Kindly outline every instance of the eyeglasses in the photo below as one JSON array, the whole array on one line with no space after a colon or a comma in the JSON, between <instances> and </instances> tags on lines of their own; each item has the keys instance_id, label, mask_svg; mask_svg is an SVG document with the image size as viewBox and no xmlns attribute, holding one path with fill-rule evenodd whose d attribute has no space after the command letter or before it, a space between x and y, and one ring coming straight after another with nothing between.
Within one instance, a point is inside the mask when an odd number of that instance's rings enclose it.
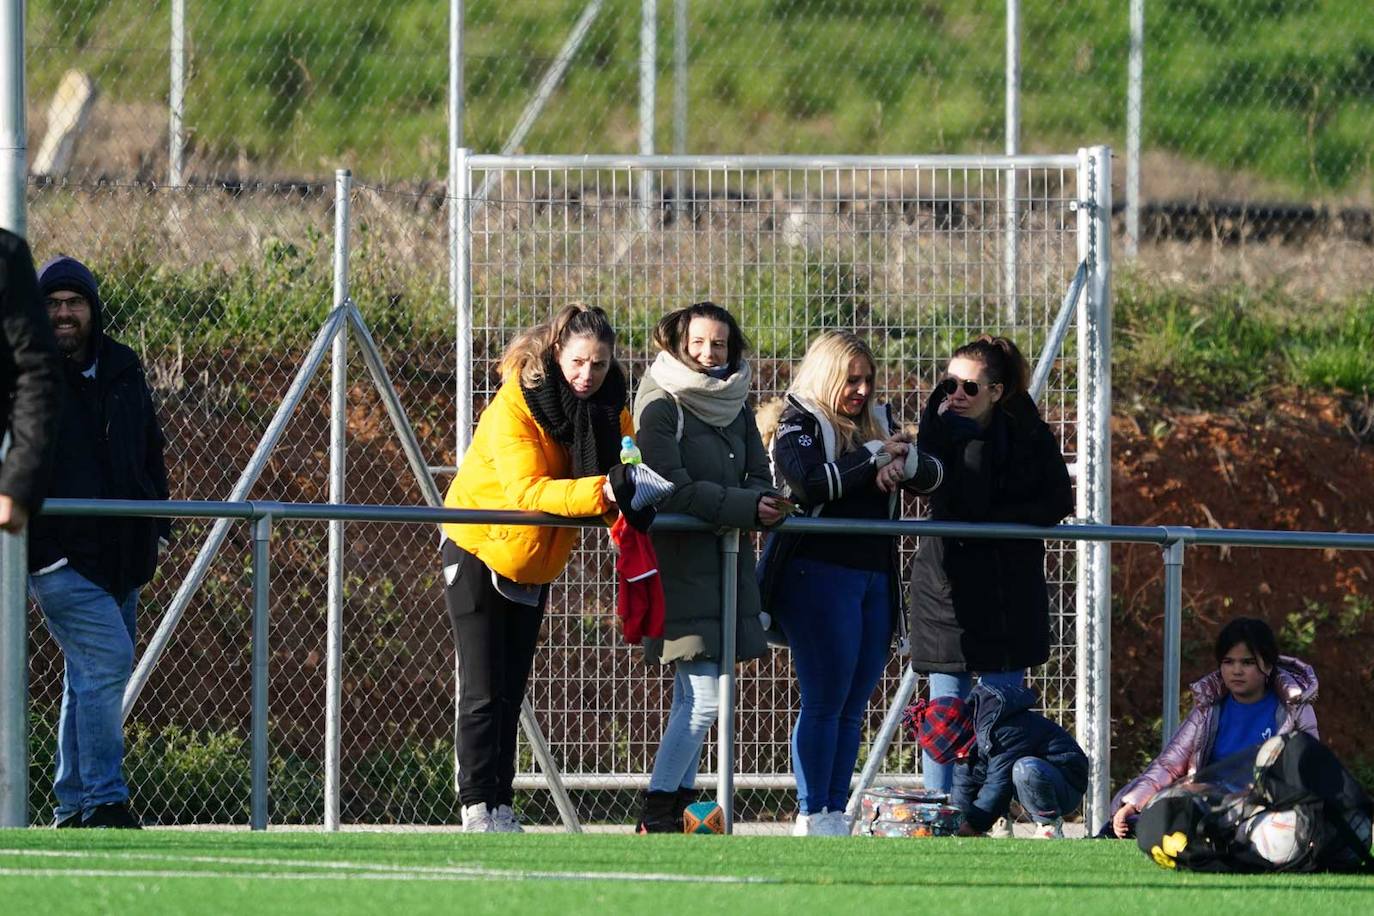
<instances>
[{"instance_id":1,"label":"eyeglasses","mask_svg":"<svg viewBox=\"0 0 1374 916\"><path fill-rule=\"evenodd\" d=\"M50 311L55 311L63 307L74 309L81 308L87 304L87 300L84 296L76 295L70 297L62 298L50 297L45 300L44 305Z\"/></svg>"},{"instance_id":2,"label":"eyeglasses","mask_svg":"<svg viewBox=\"0 0 1374 916\"><path fill-rule=\"evenodd\" d=\"M965 393L968 397L976 397L981 389L980 383L974 380L961 380L954 377L947 377L940 382L938 388L947 395L953 395L961 384Z\"/></svg>"}]
</instances>

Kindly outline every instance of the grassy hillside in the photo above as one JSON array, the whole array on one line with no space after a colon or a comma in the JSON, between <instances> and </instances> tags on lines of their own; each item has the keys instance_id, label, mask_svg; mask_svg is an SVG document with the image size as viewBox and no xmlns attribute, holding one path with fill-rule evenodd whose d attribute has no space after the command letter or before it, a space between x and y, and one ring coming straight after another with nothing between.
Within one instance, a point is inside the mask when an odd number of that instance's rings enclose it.
<instances>
[{"instance_id":1,"label":"grassy hillside","mask_svg":"<svg viewBox=\"0 0 1374 916\"><path fill-rule=\"evenodd\" d=\"M915 152L998 150L1003 142L1003 0L736 0L691 3L690 151ZM214 4L189 3L191 63L187 119L193 143L211 162L243 157L263 168L319 173L344 160L367 176L402 178L442 176L446 138L447 11L433 0L364 0L355 3L285 0L221 0ZM1297 195L1352 189L1369 177L1364 140L1374 123L1374 23L1363 0L1148 0L1145 146L1260 175ZM1023 145L1039 149L1123 140L1128 5L1120 0L1024 0ZM165 0L36 0L28 6L31 96L46 100L66 67L81 65L96 74L107 104L141 103L143 138L153 150L164 147L169 3ZM467 5L467 139L478 150L498 150L585 4L580 0L477 0ZM639 1L608 0L553 103L536 124L524 149L542 152L629 151L636 149ZM672 2L659 2L658 148L671 146Z\"/></svg>"}]
</instances>

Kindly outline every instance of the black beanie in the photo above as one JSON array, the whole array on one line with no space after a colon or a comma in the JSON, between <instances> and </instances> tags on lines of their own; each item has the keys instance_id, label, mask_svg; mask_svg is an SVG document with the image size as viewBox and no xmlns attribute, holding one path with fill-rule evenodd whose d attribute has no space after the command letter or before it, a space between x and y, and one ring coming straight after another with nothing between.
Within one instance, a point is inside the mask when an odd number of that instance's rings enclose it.
<instances>
[{"instance_id":1,"label":"black beanie","mask_svg":"<svg viewBox=\"0 0 1374 916\"><path fill-rule=\"evenodd\" d=\"M40 298L45 299L56 291L68 291L77 293L85 298L90 305L92 313L92 326L88 358L94 360L100 351L103 334L103 305L99 295L98 285L94 275L83 263L69 256L59 255L45 262L39 270L38 285Z\"/></svg>"}]
</instances>

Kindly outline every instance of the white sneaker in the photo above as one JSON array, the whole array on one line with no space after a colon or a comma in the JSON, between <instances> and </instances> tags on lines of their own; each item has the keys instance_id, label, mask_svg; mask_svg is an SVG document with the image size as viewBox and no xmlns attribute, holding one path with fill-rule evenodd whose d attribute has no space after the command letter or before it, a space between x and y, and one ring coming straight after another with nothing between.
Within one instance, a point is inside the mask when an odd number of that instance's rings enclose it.
<instances>
[{"instance_id":1,"label":"white sneaker","mask_svg":"<svg viewBox=\"0 0 1374 916\"><path fill-rule=\"evenodd\" d=\"M492 832L503 833L524 833L523 829L515 815L511 806L507 805L499 805L491 815L493 826Z\"/></svg>"},{"instance_id":2,"label":"white sneaker","mask_svg":"<svg viewBox=\"0 0 1374 916\"><path fill-rule=\"evenodd\" d=\"M813 818L820 818L819 813L815 815L799 814L796 817L791 833L792 836L797 837L813 835Z\"/></svg>"},{"instance_id":3,"label":"white sneaker","mask_svg":"<svg viewBox=\"0 0 1374 916\"><path fill-rule=\"evenodd\" d=\"M1063 818L1057 818L1050 822L1045 824L1036 824L1032 836L1038 839L1064 839Z\"/></svg>"},{"instance_id":4,"label":"white sneaker","mask_svg":"<svg viewBox=\"0 0 1374 916\"><path fill-rule=\"evenodd\" d=\"M987 833L988 836L994 838L1012 838L1014 834L1010 820L1005 817L1000 817L992 824Z\"/></svg>"},{"instance_id":5,"label":"white sneaker","mask_svg":"<svg viewBox=\"0 0 1374 916\"><path fill-rule=\"evenodd\" d=\"M494 819L486 804L480 802L475 804L462 807L462 813L463 833L488 833L497 831Z\"/></svg>"}]
</instances>

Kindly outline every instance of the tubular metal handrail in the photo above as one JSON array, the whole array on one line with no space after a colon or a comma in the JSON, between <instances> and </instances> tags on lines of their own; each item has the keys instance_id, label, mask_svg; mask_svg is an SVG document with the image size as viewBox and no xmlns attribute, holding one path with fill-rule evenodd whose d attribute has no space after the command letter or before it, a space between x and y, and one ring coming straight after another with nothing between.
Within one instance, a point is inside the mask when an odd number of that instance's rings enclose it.
<instances>
[{"instance_id":1,"label":"tubular metal handrail","mask_svg":"<svg viewBox=\"0 0 1374 916\"><path fill-rule=\"evenodd\" d=\"M54 499L47 502L43 511L52 516L203 518L245 520L253 523L252 767L251 827L265 830L268 820L267 787L267 675L268 569L273 522L280 520L362 522L530 525L560 527L602 527L600 518L571 518L514 510L477 510L422 506L291 503L272 501L165 501ZM797 517L782 523L791 531L836 534L1054 540L1155 544L1164 549L1166 584L1163 741L1167 742L1177 724L1179 676L1178 635L1181 623L1181 576L1184 551L1188 545L1374 550L1374 533L1229 529L1198 529L1187 527L1065 524L1051 527L919 520L864 520ZM732 827L735 713L733 702L721 703L721 752L716 782L719 802ZM662 531L715 531L712 526L686 515L659 515L653 526ZM735 586L724 576L722 600L723 623L730 635L736 614ZM722 697L734 697L734 666L722 666ZM722 554L738 551L739 531L720 532ZM0 735L0 742L21 744L27 754L27 734ZM874 776L866 769L854 790L856 799ZM891 740L891 735L880 735L873 744ZM0 799L0 810L12 800Z\"/></svg>"}]
</instances>

